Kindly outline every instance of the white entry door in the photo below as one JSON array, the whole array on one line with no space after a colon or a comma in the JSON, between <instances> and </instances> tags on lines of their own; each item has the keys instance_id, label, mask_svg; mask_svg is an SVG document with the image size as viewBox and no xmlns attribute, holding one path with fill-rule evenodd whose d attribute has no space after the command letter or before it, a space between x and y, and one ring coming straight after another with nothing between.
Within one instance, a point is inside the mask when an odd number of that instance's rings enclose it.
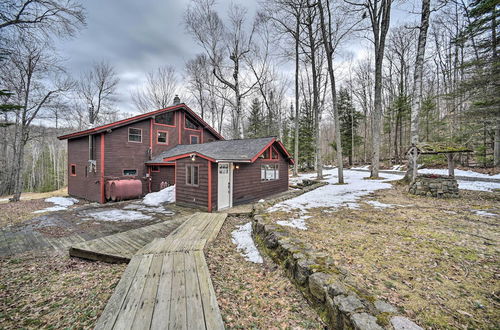
<instances>
[{"instance_id":1,"label":"white entry door","mask_svg":"<svg viewBox=\"0 0 500 330\"><path fill-rule=\"evenodd\" d=\"M231 207L232 203L232 169L231 163L219 163L218 166L218 210Z\"/></svg>"}]
</instances>

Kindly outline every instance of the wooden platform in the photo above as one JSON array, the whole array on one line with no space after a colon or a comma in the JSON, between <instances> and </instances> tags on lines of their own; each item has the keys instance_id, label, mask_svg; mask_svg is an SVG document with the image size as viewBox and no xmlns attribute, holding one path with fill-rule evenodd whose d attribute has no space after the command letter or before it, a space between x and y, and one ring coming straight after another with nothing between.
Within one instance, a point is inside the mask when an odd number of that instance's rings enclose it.
<instances>
[{"instance_id":1,"label":"wooden platform","mask_svg":"<svg viewBox=\"0 0 500 330\"><path fill-rule=\"evenodd\" d=\"M138 251L132 258L97 324L95 329L225 329L221 316L203 252L205 244L215 239L227 216L223 213L214 214L204 213L196 213L165 238L156 239Z\"/></svg>"},{"instance_id":2,"label":"wooden platform","mask_svg":"<svg viewBox=\"0 0 500 330\"><path fill-rule=\"evenodd\" d=\"M175 219L135 229L75 244L70 247L69 251L69 255L75 257L112 263L128 263L137 251L157 238L163 238L167 236L171 233L190 217L189 216Z\"/></svg>"}]
</instances>

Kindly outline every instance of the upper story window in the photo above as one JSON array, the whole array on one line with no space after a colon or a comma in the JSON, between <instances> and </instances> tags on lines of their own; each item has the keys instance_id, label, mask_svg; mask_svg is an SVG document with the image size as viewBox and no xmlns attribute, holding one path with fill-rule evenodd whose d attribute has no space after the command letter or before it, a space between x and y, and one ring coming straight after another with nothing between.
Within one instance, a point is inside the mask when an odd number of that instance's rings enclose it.
<instances>
[{"instance_id":1,"label":"upper story window","mask_svg":"<svg viewBox=\"0 0 500 330\"><path fill-rule=\"evenodd\" d=\"M271 147L271 159L278 159L278 153L275 148Z\"/></svg>"},{"instance_id":2,"label":"upper story window","mask_svg":"<svg viewBox=\"0 0 500 330\"><path fill-rule=\"evenodd\" d=\"M190 144L198 144L199 142L199 136L195 135L190 135Z\"/></svg>"},{"instance_id":3,"label":"upper story window","mask_svg":"<svg viewBox=\"0 0 500 330\"><path fill-rule=\"evenodd\" d=\"M259 157L260 158L266 160L275 160L279 159L278 153L274 147L272 146L271 146L262 153Z\"/></svg>"},{"instance_id":4,"label":"upper story window","mask_svg":"<svg viewBox=\"0 0 500 330\"><path fill-rule=\"evenodd\" d=\"M160 144L168 144L168 132L166 131L158 131L157 134L157 143Z\"/></svg>"},{"instance_id":5,"label":"upper story window","mask_svg":"<svg viewBox=\"0 0 500 330\"><path fill-rule=\"evenodd\" d=\"M195 129L195 130L199 129L199 127L197 123L192 119L190 117L186 116L185 119L185 128L191 129Z\"/></svg>"},{"instance_id":6,"label":"upper story window","mask_svg":"<svg viewBox=\"0 0 500 330\"><path fill-rule=\"evenodd\" d=\"M136 142L141 143L142 141L142 129L134 128L129 128L128 131L128 141L131 142Z\"/></svg>"},{"instance_id":7,"label":"upper story window","mask_svg":"<svg viewBox=\"0 0 500 330\"><path fill-rule=\"evenodd\" d=\"M155 123L160 124L166 125L175 126L175 112L171 111L162 114L155 117Z\"/></svg>"}]
</instances>

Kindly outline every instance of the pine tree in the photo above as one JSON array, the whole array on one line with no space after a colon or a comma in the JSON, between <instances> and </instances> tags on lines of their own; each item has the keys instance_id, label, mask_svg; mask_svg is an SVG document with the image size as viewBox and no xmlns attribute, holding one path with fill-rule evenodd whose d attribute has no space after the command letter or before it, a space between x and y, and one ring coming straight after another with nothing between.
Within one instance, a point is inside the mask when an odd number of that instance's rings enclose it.
<instances>
[{"instance_id":1,"label":"pine tree","mask_svg":"<svg viewBox=\"0 0 500 330\"><path fill-rule=\"evenodd\" d=\"M494 166L500 166L500 62L498 56L498 26L497 22L499 9L498 1L494 0L476 0L471 3L469 14L471 22L461 36L465 39L474 40L475 57L466 63L466 72L471 76L464 84L465 90L471 93L472 99L472 105L469 111L469 115L478 119L486 131L495 131L491 133L494 137L493 147L494 151ZM484 144L481 148L487 148L485 139Z\"/></svg>"},{"instance_id":2,"label":"pine tree","mask_svg":"<svg viewBox=\"0 0 500 330\"><path fill-rule=\"evenodd\" d=\"M261 112L261 105L258 99L254 97L251 107L250 114L248 120L247 133L247 137L251 138L255 138L264 136L263 118Z\"/></svg>"},{"instance_id":3,"label":"pine tree","mask_svg":"<svg viewBox=\"0 0 500 330\"><path fill-rule=\"evenodd\" d=\"M361 113L355 110L349 91L345 88L341 88L338 94L338 109L340 122L342 153L344 157L348 157L349 161L349 165L352 165L353 159L354 149L362 143L362 137L356 134L357 129L363 116ZM331 145L335 149L336 147L335 142Z\"/></svg>"}]
</instances>

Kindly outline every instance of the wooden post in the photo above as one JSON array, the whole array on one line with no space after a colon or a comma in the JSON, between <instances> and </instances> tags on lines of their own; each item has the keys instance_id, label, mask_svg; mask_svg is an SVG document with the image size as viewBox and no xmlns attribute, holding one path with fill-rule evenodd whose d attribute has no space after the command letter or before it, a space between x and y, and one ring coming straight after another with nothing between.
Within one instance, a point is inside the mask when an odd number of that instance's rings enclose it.
<instances>
[{"instance_id":1,"label":"wooden post","mask_svg":"<svg viewBox=\"0 0 500 330\"><path fill-rule=\"evenodd\" d=\"M449 175L450 177L454 177L454 154L452 153L447 153L446 155L448 162L448 169Z\"/></svg>"}]
</instances>

